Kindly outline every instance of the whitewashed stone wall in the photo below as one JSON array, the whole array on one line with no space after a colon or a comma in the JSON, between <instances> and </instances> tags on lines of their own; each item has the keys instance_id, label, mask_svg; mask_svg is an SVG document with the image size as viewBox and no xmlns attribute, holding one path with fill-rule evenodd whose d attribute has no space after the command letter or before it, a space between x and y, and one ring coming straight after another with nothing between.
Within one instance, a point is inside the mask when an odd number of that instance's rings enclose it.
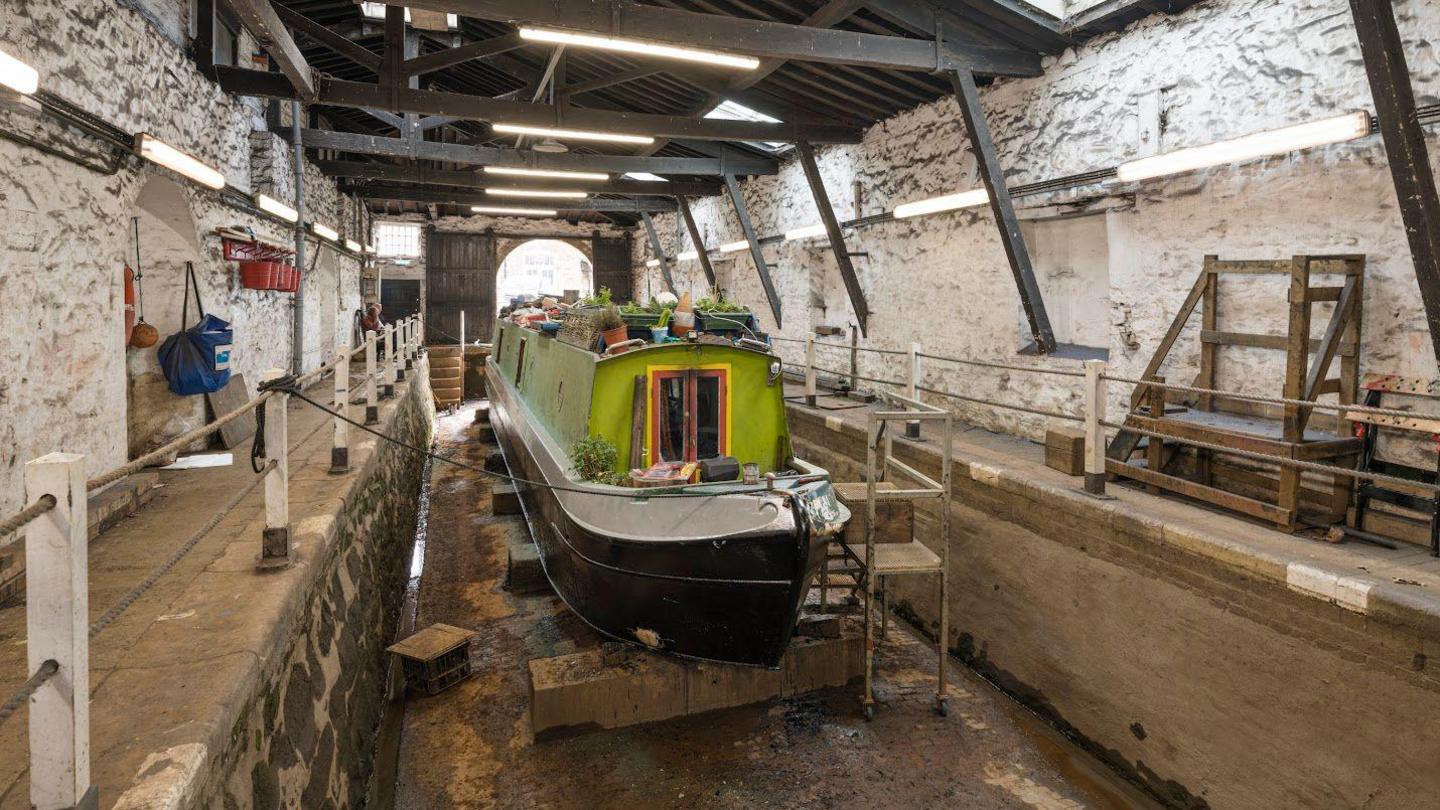
<instances>
[{"instance_id":1,"label":"whitewashed stone wall","mask_svg":"<svg viewBox=\"0 0 1440 810\"><path fill-rule=\"evenodd\" d=\"M10 337L0 359L0 513L21 505L23 462L56 449L86 454L90 474L99 473L204 421L201 399L174 397L159 377L155 351L122 347L122 266L134 258L131 216L140 216L146 318L165 337L179 328L184 261L195 263L206 309L235 324L234 369L244 374L252 391L263 369L291 365L292 296L240 289L235 264L223 261L217 226L251 227L261 237L285 244L293 240L290 230L227 204L221 197L132 157L122 160L112 174L102 143L26 109L0 108L0 126L67 153L85 156L91 168L0 138L0 309L0 330ZM220 169L232 186L294 200L290 152L267 136L251 137L264 124L260 105L228 97L195 69L176 41L188 25L185 0L7 0L0 22L0 44L40 70L42 87L127 133L146 131ZM326 249L306 277L305 365L313 368L349 335L339 318L358 307L358 264ZM363 232L362 216L312 167L307 167L307 204L314 217L352 235ZM241 53L254 50L247 38Z\"/></svg>"},{"instance_id":2,"label":"whitewashed stone wall","mask_svg":"<svg viewBox=\"0 0 1440 810\"><path fill-rule=\"evenodd\" d=\"M981 94L1011 185L1104 168L1156 151L1195 145L1359 108L1374 109L1346 0L1212 0L1173 16L1157 15L1046 60L1042 77L998 81ZM1141 184L1021 198L1022 216L1051 215L1057 202L1097 198L1106 219L1109 258L1108 347L1113 367L1134 377L1148 361L1209 253L1238 258L1278 258L1300 253L1366 253L1370 260L1365 292L1363 370L1432 376L1436 371L1407 246L1379 136L1361 142ZM847 235L855 262L871 311L868 346L899 349L916 340L937 354L1071 368L1075 362L1017 357L1028 338L1011 274L987 208L866 226ZM947 98L876 124L859 145L825 148L816 156L838 216L854 217L858 182L862 214L880 214L901 203L980 186L954 100ZM853 320L847 296L824 239L765 247L784 310L783 336L801 338L816 324L845 325ZM1077 387L1066 378L960 369L931 361L927 370L931 385L969 395L1074 412L1080 403ZM800 165L792 160L774 177L756 178L742 187L761 236L819 223ZM1440 102L1440 0L1400 0L1396 5L1420 104ZM1283 334L1283 285L1248 278L1225 290L1220 328ZM1284 357L1274 351L1226 350L1219 367L1221 388L1279 394ZM721 286L756 311L767 328L775 328L748 252L714 258ZM727 197L697 200L693 209L708 246L743 238ZM957 411L981 426L1031 436L1042 433L1046 419L953 402ZM1166 372L1175 380L1191 378L1198 367L1198 335L1183 337ZM636 239L637 289L662 289L647 239ZM682 224L669 215L658 219L668 253L691 248ZM1159 144L1141 111L1161 93L1169 122ZM677 266L677 285L701 293L705 283L697 261ZM862 375L887 377L898 373L886 357L862 354ZM846 362L844 353L821 351L832 367ZM781 344L787 358L801 360L799 346ZM1316 307L1318 334L1329 309Z\"/></svg>"}]
</instances>

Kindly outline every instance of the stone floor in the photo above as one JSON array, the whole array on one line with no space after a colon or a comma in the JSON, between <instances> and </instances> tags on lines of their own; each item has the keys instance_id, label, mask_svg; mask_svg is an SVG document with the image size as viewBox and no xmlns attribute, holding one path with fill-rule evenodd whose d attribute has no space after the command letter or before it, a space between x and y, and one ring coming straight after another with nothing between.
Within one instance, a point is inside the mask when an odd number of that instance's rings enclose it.
<instances>
[{"instance_id":1,"label":"stone floor","mask_svg":"<svg viewBox=\"0 0 1440 810\"><path fill-rule=\"evenodd\" d=\"M655 724L534 744L528 722L526 661L597 644L594 634L552 595L516 598L503 588L506 543L524 539L518 519L490 516L488 483L479 474L438 463L432 475L433 496L415 626L444 622L477 630L480 638L472 652L476 676L436 697L410 696L404 710L393 801L396 808L569 807L602 808L679 807L928 807L1073 809L1151 807L1150 803L967 670L952 667L950 717L941 718L932 710L934 653L895 624L878 657L880 711L868 724L860 714L858 686ZM441 419L437 435L441 451L478 463L492 449L474 441L470 409Z\"/></svg>"}]
</instances>

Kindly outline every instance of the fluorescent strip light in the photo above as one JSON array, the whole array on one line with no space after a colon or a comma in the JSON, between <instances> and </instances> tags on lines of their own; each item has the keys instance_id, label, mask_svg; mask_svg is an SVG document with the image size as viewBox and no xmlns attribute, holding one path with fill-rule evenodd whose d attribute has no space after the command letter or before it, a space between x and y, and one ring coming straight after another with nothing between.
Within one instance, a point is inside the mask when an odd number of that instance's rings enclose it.
<instances>
[{"instance_id":1,"label":"fluorescent strip light","mask_svg":"<svg viewBox=\"0 0 1440 810\"><path fill-rule=\"evenodd\" d=\"M652 268L659 267L661 263L659 259L654 259L646 261L646 266Z\"/></svg>"},{"instance_id":2,"label":"fluorescent strip light","mask_svg":"<svg viewBox=\"0 0 1440 810\"><path fill-rule=\"evenodd\" d=\"M786 241L794 241L818 237L828 235L824 225L814 225L801 228L793 229L785 232L784 237Z\"/></svg>"},{"instance_id":3,"label":"fluorescent strip light","mask_svg":"<svg viewBox=\"0 0 1440 810\"><path fill-rule=\"evenodd\" d=\"M721 244L717 250L721 253L729 253L749 249L749 242L745 240Z\"/></svg>"},{"instance_id":4,"label":"fluorescent strip light","mask_svg":"<svg viewBox=\"0 0 1440 810\"><path fill-rule=\"evenodd\" d=\"M675 258L679 261L689 261L698 259L698 252L694 250L679 253Z\"/></svg>"},{"instance_id":5,"label":"fluorescent strip light","mask_svg":"<svg viewBox=\"0 0 1440 810\"><path fill-rule=\"evenodd\" d=\"M136 148L140 155L146 159L172 170L202 185L217 190L225 187L227 181L219 171L204 164L195 158L178 150L146 133L141 133L136 136Z\"/></svg>"},{"instance_id":6,"label":"fluorescent strip light","mask_svg":"<svg viewBox=\"0 0 1440 810\"><path fill-rule=\"evenodd\" d=\"M601 173L555 170L545 170L491 166L487 166L482 170L488 174L549 178L570 179L578 181L607 181L610 176L606 173Z\"/></svg>"},{"instance_id":7,"label":"fluorescent strip light","mask_svg":"<svg viewBox=\"0 0 1440 810\"><path fill-rule=\"evenodd\" d=\"M562 129L498 123L491 127L496 132L504 134L531 135L554 138L562 140L582 140L605 141L643 145L648 145L654 142L654 137L614 133Z\"/></svg>"},{"instance_id":8,"label":"fluorescent strip light","mask_svg":"<svg viewBox=\"0 0 1440 810\"><path fill-rule=\"evenodd\" d=\"M362 246L354 240L346 239L345 244L346 248L352 252L357 253L362 253Z\"/></svg>"},{"instance_id":9,"label":"fluorescent strip light","mask_svg":"<svg viewBox=\"0 0 1440 810\"><path fill-rule=\"evenodd\" d=\"M522 39L571 46L586 47L645 56L675 59L754 71L759 65L758 58L663 44L645 40L626 39L527 27L521 27L519 32Z\"/></svg>"},{"instance_id":10,"label":"fluorescent strip light","mask_svg":"<svg viewBox=\"0 0 1440 810\"><path fill-rule=\"evenodd\" d=\"M495 206L472 206L471 210L476 213L542 216L555 216L558 211L551 209L527 208Z\"/></svg>"},{"instance_id":11,"label":"fluorescent strip light","mask_svg":"<svg viewBox=\"0 0 1440 810\"><path fill-rule=\"evenodd\" d=\"M1289 127L1252 134L1203 146L1184 149L1127 162L1117 169L1118 180L1128 182L1187 172L1218 165L1233 163L1357 139L1370 134L1370 114L1364 110Z\"/></svg>"},{"instance_id":12,"label":"fluorescent strip light","mask_svg":"<svg viewBox=\"0 0 1440 810\"><path fill-rule=\"evenodd\" d=\"M546 190L515 188L488 188L484 191L489 195L512 197L548 198L563 199L585 199L589 193L582 191L570 191Z\"/></svg>"},{"instance_id":13,"label":"fluorescent strip light","mask_svg":"<svg viewBox=\"0 0 1440 810\"><path fill-rule=\"evenodd\" d=\"M335 230L323 224L314 221L310 226L313 233L333 242L339 242L339 233Z\"/></svg>"},{"instance_id":14,"label":"fluorescent strip light","mask_svg":"<svg viewBox=\"0 0 1440 810\"><path fill-rule=\"evenodd\" d=\"M900 205L895 208L893 214L894 218L899 219L921 215L984 205L989 201L988 192L983 188L972 190Z\"/></svg>"},{"instance_id":15,"label":"fluorescent strip light","mask_svg":"<svg viewBox=\"0 0 1440 810\"><path fill-rule=\"evenodd\" d=\"M38 72L27 64L0 50L0 83L21 94L28 95L35 93L38 88Z\"/></svg>"},{"instance_id":16,"label":"fluorescent strip light","mask_svg":"<svg viewBox=\"0 0 1440 810\"><path fill-rule=\"evenodd\" d=\"M265 194L256 195L256 204L260 209L293 223L298 222L299 214L297 210Z\"/></svg>"}]
</instances>

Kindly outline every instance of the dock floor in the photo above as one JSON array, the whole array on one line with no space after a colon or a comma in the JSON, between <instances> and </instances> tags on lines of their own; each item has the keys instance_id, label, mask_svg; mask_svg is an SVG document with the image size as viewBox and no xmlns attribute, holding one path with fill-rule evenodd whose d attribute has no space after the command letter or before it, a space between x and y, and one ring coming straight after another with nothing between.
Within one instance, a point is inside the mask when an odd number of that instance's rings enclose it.
<instances>
[{"instance_id":1,"label":"dock floor","mask_svg":"<svg viewBox=\"0 0 1440 810\"><path fill-rule=\"evenodd\" d=\"M507 543L525 528L516 518L491 517L489 482L478 473L437 462L432 475L432 497L415 627L442 622L476 630L480 641L471 648L475 676L434 698L411 694L405 705L393 806L407 810L457 808L842 807L928 807L1076 809L1153 807L1149 800L1063 740L1013 702L959 664L951 668L951 713L943 719L933 711L935 653L895 620L877 658L879 713L867 724L859 708L859 685L653 724L534 743L529 729L527 661L597 645L597 636L553 595L516 596L504 589ZM479 465L492 447L476 442L472 402L457 415L440 417L437 449Z\"/></svg>"}]
</instances>

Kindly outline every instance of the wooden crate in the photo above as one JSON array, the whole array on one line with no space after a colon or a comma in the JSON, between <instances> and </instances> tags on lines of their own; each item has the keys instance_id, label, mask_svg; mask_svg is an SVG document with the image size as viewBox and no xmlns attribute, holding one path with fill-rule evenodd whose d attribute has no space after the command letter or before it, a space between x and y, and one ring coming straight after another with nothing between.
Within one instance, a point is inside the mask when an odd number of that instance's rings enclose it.
<instances>
[{"instance_id":1,"label":"wooden crate","mask_svg":"<svg viewBox=\"0 0 1440 810\"><path fill-rule=\"evenodd\" d=\"M1080 428L1063 427L1047 429L1045 441L1045 462L1048 467L1072 476L1079 476L1084 474L1084 453L1085 437L1084 430Z\"/></svg>"},{"instance_id":2,"label":"wooden crate","mask_svg":"<svg viewBox=\"0 0 1440 810\"><path fill-rule=\"evenodd\" d=\"M914 535L914 506L912 501L884 501L877 503L875 543L910 543ZM864 548L867 521L865 483L848 482L833 484L838 499L852 512L852 518L846 525L843 537L845 543L853 548ZM896 485L890 482L879 482L876 490L896 490Z\"/></svg>"}]
</instances>

